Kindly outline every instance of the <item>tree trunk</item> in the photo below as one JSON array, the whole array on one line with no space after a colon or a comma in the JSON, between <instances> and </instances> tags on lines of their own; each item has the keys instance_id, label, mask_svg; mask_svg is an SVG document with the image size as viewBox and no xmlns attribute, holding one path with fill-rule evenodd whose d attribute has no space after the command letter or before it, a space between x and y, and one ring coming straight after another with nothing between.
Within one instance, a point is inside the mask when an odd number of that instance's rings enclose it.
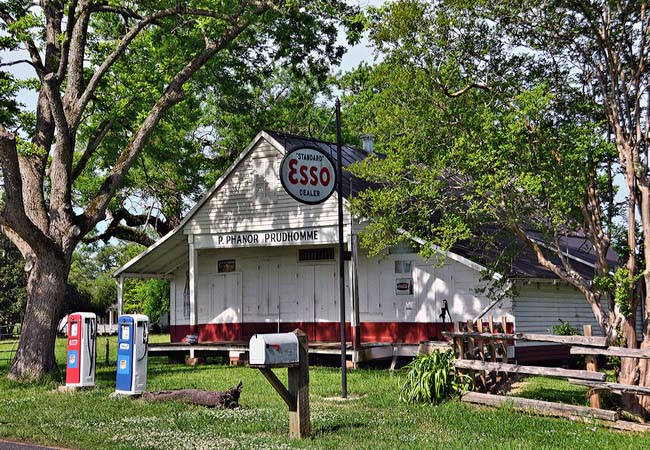
<instances>
[{"instance_id":1,"label":"tree trunk","mask_svg":"<svg viewBox=\"0 0 650 450\"><path fill-rule=\"evenodd\" d=\"M638 385L645 386L639 376L639 359L635 358L621 358L621 369L619 375L619 382L623 384ZM626 348L637 348L636 318L636 314L632 314L631 317L626 318L622 323L622 335L626 342ZM646 414L643 409L640 403L641 396L633 394L624 393L622 397L623 405L623 409L633 414L642 415Z\"/></svg>"},{"instance_id":2,"label":"tree trunk","mask_svg":"<svg viewBox=\"0 0 650 450\"><path fill-rule=\"evenodd\" d=\"M650 386L650 359L639 359L639 386ZM650 416L650 396L646 395L637 396L637 400L640 406L641 410L645 413L646 417ZM640 348L643 349L650 349L650 337L646 334L642 340Z\"/></svg>"},{"instance_id":3,"label":"tree trunk","mask_svg":"<svg viewBox=\"0 0 650 450\"><path fill-rule=\"evenodd\" d=\"M242 388L241 380L237 385L224 392L218 392L195 389L168 390L164 391L146 392L142 395L143 399L151 401L158 401L162 402L169 401L175 401L194 404L209 407L220 407L226 409L235 409L240 407L238 401L240 397Z\"/></svg>"},{"instance_id":4,"label":"tree trunk","mask_svg":"<svg viewBox=\"0 0 650 450\"><path fill-rule=\"evenodd\" d=\"M9 379L39 380L45 373L52 371L56 366L54 349L58 320L63 303L66 283L70 265L62 259L51 254L47 256L41 255L37 257L29 274L27 290L28 297L25 314L22 324L18 349L10 369Z\"/></svg>"}]
</instances>

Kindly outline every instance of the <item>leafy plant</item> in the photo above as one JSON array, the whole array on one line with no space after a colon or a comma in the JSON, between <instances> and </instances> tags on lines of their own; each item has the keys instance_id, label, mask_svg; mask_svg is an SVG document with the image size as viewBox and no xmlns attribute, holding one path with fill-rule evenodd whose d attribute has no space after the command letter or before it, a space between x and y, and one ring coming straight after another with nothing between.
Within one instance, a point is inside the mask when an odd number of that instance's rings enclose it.
<instances>
[{"instance_id":1,"label":"leafy plant","mask_svg":"<svg viewBox=\"0 0 650 450\"><path fill-rule=\"evenodd\" d=\"M472 380L468 375L462 374L453 366L454 354L451 349L441 353L437 350L431 354L420 354L407 366L408 372L404 381L400 380L400 390L399 399L404 402L411 403L429 403L438 404L454 395L467 391L472 385Z\"/></svg>"},{"instance_id":2,"label":"leafy plant","mask_svg":"<svg viewBox=\"0 0 650 450\"><path fill-rule=\"evenodd\" d=\"M561 319L557 319L560 321L560 325L556 325L551 328L551 334L564 336L579 335L581 334L579 330L571 325L568 321L565 321Z\"/></svg>"},{"instance_id":3,"label":"leafy plant","mask_svg":"<svg viewBox=\"0 0 650 450\"><path fill-rule=\"evenodd\" d=\"M632 312L631 299L631 294L637 281L643 276L643 273L639 273L630 278L629 270L625 267L620 267L610 276L599 276L594 278L594 283L597 288L613 292L615 301L624 317L631 317Z\"/></svg>"}]
</instances>

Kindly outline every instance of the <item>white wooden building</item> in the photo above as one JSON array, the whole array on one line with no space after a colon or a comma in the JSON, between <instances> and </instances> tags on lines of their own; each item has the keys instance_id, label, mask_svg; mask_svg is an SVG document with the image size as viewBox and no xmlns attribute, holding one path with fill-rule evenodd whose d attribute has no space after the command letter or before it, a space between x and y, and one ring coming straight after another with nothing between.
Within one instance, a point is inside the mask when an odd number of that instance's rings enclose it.
<instances>
[{"instance_id":1,"label":"white wooden building","mask_svg":"<svg viewBox=\"0 0 650 450\"><path fill-rule=\"evenodd\" d=\"M335 158L336 146L325 142L274 132L261 131L226 172L184 218L181 225L118 270L115 275L121 287L125 278L163 277L171 280L170 329L172 342L180 342L187 334L197 334L200 342L247 341L255 333L291 331L298 327L307 332L310 341L332 342L340 339L337 233L337 193L318 206L299 203L285 192L278 179L278 169L285 152L300 146L318 147ZM518 278L520 297L493 303L475 290L480 286L481 265L458 253L448 252L442 268L405 248L392 249L377 257L369 257L358 245L357 234L363 226L345 211L344 239L350 258L345 262L347 333L353 343L399 342L410 343L440 339L443 328L452 329L448 316L445 325L440 317L444 299L454 322L472 320L482 315L507 318L511 330L526 332L546 332L562 318L575 326L595 322L589 306L579 293L529 262ZM343 191L345 206L348 197L366 186L346 173ZM343 153L344 165L363 159L367 152L344 146ZM589 262L585 259L581 264L589 271ZM121 289L117 290L121 312Z\"/></svg>"}]
</instances>

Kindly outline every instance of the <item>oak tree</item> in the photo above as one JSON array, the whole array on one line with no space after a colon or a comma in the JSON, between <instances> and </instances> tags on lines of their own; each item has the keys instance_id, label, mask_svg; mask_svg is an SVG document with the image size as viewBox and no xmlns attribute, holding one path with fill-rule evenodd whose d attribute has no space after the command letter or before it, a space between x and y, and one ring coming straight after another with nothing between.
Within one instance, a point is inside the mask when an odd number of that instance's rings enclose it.
<instances>
[{"instance_id":1,"label":"oak tree","mask_svg":"<svg viewBox=\"0 0 650 450\"><path fill-rule=\"evenodd\" d=\"M650 347L650 258L649 83L648 58L650 22L645 1L600 2L578 1L485 2L481 0L429 2L404 0L373 10L371 31L373 42L385 59L375 68L363 67L345 80L352 94L347 102L351 117L363 117L362 132L375 134L386 158L372 158L356 169L359 174L377 182L382 188L364 194L355 204L359 215L375 218L365 237L375 249L398 238L398 223L405 223L406 230L446 249L456 242L492 236L496 230L505 230L536 255L538 263L583 293L604 333L612 342L622 337L628 347ZM594 276L581 275L567 255L566 241L578 235L588 239L595 262ZM608 253L620 218L626 222L628 252L623 266L614 272ZM623 383L650 385L650 373L646 362L624 359L620 376ZM616 204L614 178L620 172L628 192L623 208ZM626 409L650 411L650 398L626 396ZM640 302L644 303L643 336L637 336L635 327ZM634 288L640 276L646 288L641 291Z\"/></svg>"},{"instance_id":2,"label":"oak tree","mask_svg":"<svg viewBox=\"0 0 650 450\"><path fill-rule=\"evenodd\" d=\"M207 91L218 93L256 83L280 64L296 72L314 71L323 76L330 63L338 61L344 50L335 44L339 23L354 24L355 10L339 1L225 0L168 1L60 0L33 2L9 0L0 4L0 45L4 51L0 66L0 160L1 171L0 224L3 232L20 250L28 274L26 311L18 350L10 370L10 378L37 379L54 367L54 344L56 321L64 300L64 290L74 250L83 239L102 232L95 229L110 211L121 219L110 222L115 236L123 231L119 224L150 223L152 215L122 206L147 187L146 180L158 179L150 185L172 186L177 195L166 212L170 227L182 209L184 186L197 186L192 177L204 172L190 168L187 174L164 177L171 165L192 164L203 149L186 138L193 112L201 108ZM35 112L20 106L17 96L18 89L32 89L37 96ZM18 80L9 73L19 64L31 68L34 79Z\"/></svg>"}]
</instances>

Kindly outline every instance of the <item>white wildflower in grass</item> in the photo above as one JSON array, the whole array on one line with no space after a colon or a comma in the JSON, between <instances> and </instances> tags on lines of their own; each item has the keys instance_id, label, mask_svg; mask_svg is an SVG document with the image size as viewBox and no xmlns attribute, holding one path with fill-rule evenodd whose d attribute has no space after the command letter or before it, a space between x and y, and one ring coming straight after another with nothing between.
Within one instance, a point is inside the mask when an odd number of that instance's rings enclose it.
<instances>
[{"instance_id":1,"label":"white wildflower in grass","mask_svg":"<svg viewBox=\"0 0 650 450\"><path fill-rule=\"evenodd\" d=\"M288 449L292 447L285 442L270 443L268 438L251 435L243 435L236 437L225 437L210 433L194 431L162 430L151 429L144 431L131 430L122 434L114 436L111 441L122 445L126 444L135 449L180 450L253 450L275 449L280 450Z\"/></svg>"}]
</instances>

